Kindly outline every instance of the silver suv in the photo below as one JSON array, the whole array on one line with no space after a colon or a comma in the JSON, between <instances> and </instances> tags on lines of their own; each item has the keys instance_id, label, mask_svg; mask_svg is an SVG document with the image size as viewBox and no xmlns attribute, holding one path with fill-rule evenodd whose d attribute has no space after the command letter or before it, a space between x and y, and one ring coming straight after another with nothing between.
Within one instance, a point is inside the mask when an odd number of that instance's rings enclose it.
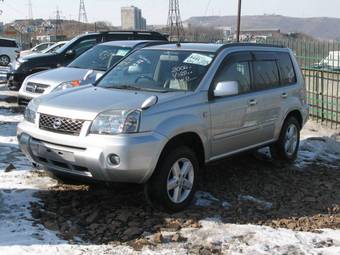
<instances>
[{"instance_id":1,"label":"silver suv","mask_svg":"<svg viewBox=\"0 0 340 255\"><path fill-rule=\"evenodd\" d=\"M198 180L199 173L205 164L246 150L270 146L274 159L292 161L297 157L301 129L307 121L308 107L306 100L303 75L290 49L254 44L169 44L144 48L131 54L107 73L95 84L58 92L32 100L26 109L24 121L19 124L17 133L22 151L34 162L39 164L60 178L74 177L111 182L120 182L143 183L148 200L155 206L171 211L183 210L192 200Z\"/></svg>"}]
</instances>

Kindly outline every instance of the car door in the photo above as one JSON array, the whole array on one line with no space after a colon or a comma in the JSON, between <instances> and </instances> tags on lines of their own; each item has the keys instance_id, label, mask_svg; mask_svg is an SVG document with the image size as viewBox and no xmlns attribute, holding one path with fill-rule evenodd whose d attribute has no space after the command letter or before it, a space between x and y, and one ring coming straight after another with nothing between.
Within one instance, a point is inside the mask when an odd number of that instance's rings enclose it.
<instances>
[{"instance_id":1,"label":"car door","mask_svg":"<svg viewBox=\"0 0 340 255\"><path fill-rule=\"evenodd\" d=\"M241 52L228 55L217 72L210 89L213 90L216 86L218 82L233 81L237 81L239 85L239 94L235 96L212 98L210 101L211 125L211 134L212 138L211 145L211 158L212 160L251 146L259 142L259 123L258 119L259 109L258 99L251 89L251 69L253 57L250 52Z\"/></svg>"},{"instance_id":2,"label":"car door","mask_svg":"<svg viewBox=\"0 0 340 255\"><path fill-rule=\"evenodd\" d=\"M274 137L275 126L281 114L281 100L284 93L280 87L280 77L277 54L274 52L260 52L253 52L254 58L252 62L253 79L252 86L253 94L257 101L258 107L257 119L259 128L258 137L258 143L263 143L271 141Z\"/></svg>"}]
</instances>

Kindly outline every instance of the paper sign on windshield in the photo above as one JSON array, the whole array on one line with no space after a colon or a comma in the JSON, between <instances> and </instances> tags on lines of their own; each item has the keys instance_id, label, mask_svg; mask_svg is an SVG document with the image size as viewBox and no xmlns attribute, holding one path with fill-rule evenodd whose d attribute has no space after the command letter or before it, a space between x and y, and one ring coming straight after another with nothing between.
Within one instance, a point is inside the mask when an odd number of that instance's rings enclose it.
<instances>
[{"instance_id":1,"label":"paper sign on windshield","mask_svg":"<svg viewBox=\"0 0 340 255\"><path fill-rule=\"evenodd\" d=\"M196 53L192 53L184 62L184 63L200 65L202 66L206 66L210 64L212 60L212 57L211 57L204 55Z\"/></svg>"},{"instance_id":2,"label":"paper sign on windshield","mask_svg":"<svg viewBox=\"0 0 340 255\"><path fill-rule=\"evenodd\" d=\"M121 49L117 51L116 56L124 56L130 51L125 49Z\"/></svg>"}]
</instances>

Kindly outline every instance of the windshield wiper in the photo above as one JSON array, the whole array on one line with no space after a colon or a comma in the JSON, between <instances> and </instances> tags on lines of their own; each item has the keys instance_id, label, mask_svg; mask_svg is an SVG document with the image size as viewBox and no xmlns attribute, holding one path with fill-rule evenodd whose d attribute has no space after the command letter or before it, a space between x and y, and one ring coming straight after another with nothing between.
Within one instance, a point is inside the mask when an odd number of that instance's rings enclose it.
<instances>
[{"instance_id":1,"label":"windshield wiper","mask_svg":"<svg viewBox=\"0 0 340 255\"><path fill-rule=\"evenodd\" d=\"M114 86L109 88L115 89L130 90L138 90L138 91L142 89L139 87L134 86L130 85L121 85L119 86Z\"/></svg>"},{"instance_id":2,"label":"windshield wiper","mask_svg":"<svg viewBox=\"0 0 340 255\"><path fill-rule=\"evenodd\" d=\"M143 91L152 92L163 93L167 93L170 91L164 90L155 89L151 88L147 88L139 87L131 85L122 85L118 86L113 86L108 88L116 89L131 90Z\"/></svg>"}]
</instances>

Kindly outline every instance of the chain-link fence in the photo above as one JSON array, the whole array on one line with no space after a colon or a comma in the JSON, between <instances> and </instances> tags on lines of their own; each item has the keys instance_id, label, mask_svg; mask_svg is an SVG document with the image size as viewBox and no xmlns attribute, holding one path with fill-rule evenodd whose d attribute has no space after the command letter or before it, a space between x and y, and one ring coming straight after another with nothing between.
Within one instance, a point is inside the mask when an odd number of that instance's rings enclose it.
<instances>
[{"instance_id":1,"label":"chain-link fence","mask_svg":"<svg viewBox=\"0 0 340 255\"><path fill-rule=\"evenodd\" d=\"M289 39L285 40L281 39L266 39L265 41L261 41L261 43L265 43L284 46L292 49L293 50L302 69L305 77L308 102L310 106L310 112L311 118L333 128L337 128L340 127L340 43L334 42L308 41L293 39Z\"/></svg>"}]
</instances>

